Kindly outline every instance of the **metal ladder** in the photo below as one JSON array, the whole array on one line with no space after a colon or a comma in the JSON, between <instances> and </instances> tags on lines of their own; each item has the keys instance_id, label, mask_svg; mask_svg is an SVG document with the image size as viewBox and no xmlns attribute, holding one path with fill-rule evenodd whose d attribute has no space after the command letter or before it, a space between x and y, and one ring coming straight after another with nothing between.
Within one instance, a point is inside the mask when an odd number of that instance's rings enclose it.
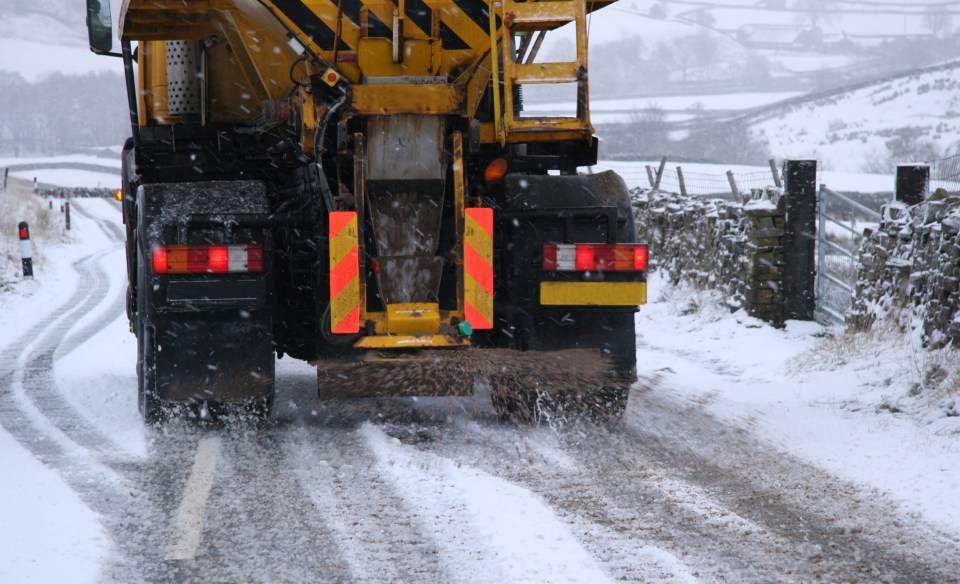
<instances>
[{"instance_id":1,"label":"metal ladder","mask_svg":"<svg viewBox=\"0 0 960 584\"><path fill-rule=\"evenodd\" d=\"M491 12L491 29L495 26L493 21L499 9L503 27L502 54L504 107L502 117L496 102L497 134L502 144L523 134L567 132L579 136L589 136L592 131L589 119L587 80L587 62L586 11L585 0L546 0L536 1L494 0ZM575 117L519 117L516 88L528 84L559 84L576 83L577 106ZM569 23L576 23L576 60L565 62L533 63L546 31L555 29ZM494 75L498 65L494 59Z\"/></svg>"}]
</instances>

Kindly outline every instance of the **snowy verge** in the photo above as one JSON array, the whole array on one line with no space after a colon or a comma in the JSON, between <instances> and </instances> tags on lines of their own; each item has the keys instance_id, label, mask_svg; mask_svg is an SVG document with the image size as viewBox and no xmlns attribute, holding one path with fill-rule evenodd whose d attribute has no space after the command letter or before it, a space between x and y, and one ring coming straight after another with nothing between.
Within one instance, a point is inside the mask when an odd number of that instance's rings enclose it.
<instances>
[{"instance_id":1,"label":"snowy verge","mask_svg":"<svg viewBox=\"0 0 960 584\"><path fill-rule=\"evenodd\" d=\"M101 562L109 555L111 544L107 534L100 525L98 516L86 506L61 478L26 451L7 431L0 427L0 465L4 470L0 475L0 499L6 503L0 507L0 581L23 583L71 582L78 584L98 582Z\"/></svg>"},{"instance_id":2,"label":"snowy verge","mask_svg":"<svg viewBox=\"0 0 960 584\"><path fill-rule=\"evenodd\" d=\"M99 523L99 516L87 507L58 474L36 459L4 429L0 427L0 499L6 502L0 509L0 582L97 582L101 564L109 554L111 543ZM40 318L56 309L78 285L77 273L70 267L73 262L110 245L100 229L89 220L76 216L70 243L51 243L43 252L43 260L34 265L35 279L15 281L0 297L0 351L5 351L20 340ZM109 201L84 201L75 203L102 217L115 211Z\"/></svg>"},{"instance_id":3,"label":"snowy verge","mask_svg":"<svg viewBox=\"0 0 960 584\"><path fill-rule=\"evenodd\" d=\"M937 400L914 395L922 360L936 357L920 349L917 339L888 332L845 334L809 322L789 321L781 331L739 312L730 313L717 293L670 287L655 274L651 276L651 302L637 316L639 373L658 380L657 389L696 404L715 416L747 430L802 459L842 477L883 490L910 511L960 536L960 508L956 504L956 493L960 491L960 417L950 417Z\"/></svg>"}]
</instances>

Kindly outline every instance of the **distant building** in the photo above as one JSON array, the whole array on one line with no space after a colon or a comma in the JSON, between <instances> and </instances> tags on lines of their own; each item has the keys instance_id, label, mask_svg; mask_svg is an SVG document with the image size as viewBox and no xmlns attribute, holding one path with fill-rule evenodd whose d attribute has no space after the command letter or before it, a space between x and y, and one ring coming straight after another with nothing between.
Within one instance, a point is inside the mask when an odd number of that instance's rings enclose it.
<instances>
[{"instance_id":1,"label":"distant building","mask_svg":"<svg viewBox=\"0 0 960 584\"><path fill-rule=\"evenodd\" d=\"M748 24L740 27L735 34L736 39L747 47L770 49L791 49L798 50L818 48L824 44L823 33L819 27L765 24Z\"/></svg>"}]
</instances>

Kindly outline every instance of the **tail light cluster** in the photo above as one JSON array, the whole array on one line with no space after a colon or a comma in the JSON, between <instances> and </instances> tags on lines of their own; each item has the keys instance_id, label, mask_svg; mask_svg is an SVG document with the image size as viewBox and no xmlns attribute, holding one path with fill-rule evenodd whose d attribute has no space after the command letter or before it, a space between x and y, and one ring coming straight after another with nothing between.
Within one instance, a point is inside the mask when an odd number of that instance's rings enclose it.
<instances>
[{"instance_id":1,"label":"tail light cluster","mask_svg":"<svg viewBox=\"0 0 960 584\"><path fill-rule=\"evenodd\" d=\"M626 272L647 270L648 260L648 251L646 245L636 244L543 244L542 267L544 271L613 271Z\"/></svg>"},{"instance_id":2,"label":"tail light cluster","mask_svg":"<svg viewBox=\"0 0 960 584\"><path fill-rule=\"evenodd\" d=\"M169 245L155 248L152 257L153 272L160 274L215 273L246 273L263 271L263 245Z\"/></svg>"}]
</instances>

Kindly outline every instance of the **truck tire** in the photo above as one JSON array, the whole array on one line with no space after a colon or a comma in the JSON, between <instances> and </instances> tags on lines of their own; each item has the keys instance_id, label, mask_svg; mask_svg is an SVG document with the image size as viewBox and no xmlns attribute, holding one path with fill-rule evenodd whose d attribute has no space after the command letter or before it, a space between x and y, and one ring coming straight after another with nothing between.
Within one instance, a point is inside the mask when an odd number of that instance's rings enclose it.
<instances>
[{"instance_id":1,"label":"truck tire","mask_svg":"<svg viewBox=\"0 0 960 584\"><path fill-rule=\"evenodd\" d=\"M596 359L607 359L611 368L603 374L591 379L581 379L571 376L574 381L561 387L540 385L528 375L495 374L489 380L493 405L502 420L524 423L546 423L553 425L579 420L600 424L617 422L626 410L630 388L636 381L636 352L634 318L631 312L598 315L583 319L596 322L596 327L583 326L563 328L557 325L558 319L536 319L533 331L550 339L546 347L541 340L536 342L539 347L528 352L560 350L570 347L597 347Z\"/></svg>"},{"instance_id":2,"label":"truck tire","mask_svg":"<svg viewBox=\"0 0 960 584\"><path fill-rule=\"evenodd\" d=\"M138 402L138 409L144 422L151 425L161 422L163 418L163 406L157 394L156 344L152 328L147 326L143 317L146 313L143 307L145 301L142 297L143 293L139 292L136 299L137 311L134 316L135 320L138 352L137 356ZM143 256L137 245L137 274L138 290L144 290L143 283L145 279Z\"/></svg>"},{"instance_id":3,"label":"truck tire","mask_svg":"<svg viewBox=\"0 0 960 584\"><path fill-rule=\"evenodd\" d=\"M138 360L137 364L138 380L138 409L145 423L150 424L155 424L163 420L163 406L156 393L156 360L155 355L156 347L151 330L147 327L140 324L138 334Z\"/></svg>"}]
</instances>

